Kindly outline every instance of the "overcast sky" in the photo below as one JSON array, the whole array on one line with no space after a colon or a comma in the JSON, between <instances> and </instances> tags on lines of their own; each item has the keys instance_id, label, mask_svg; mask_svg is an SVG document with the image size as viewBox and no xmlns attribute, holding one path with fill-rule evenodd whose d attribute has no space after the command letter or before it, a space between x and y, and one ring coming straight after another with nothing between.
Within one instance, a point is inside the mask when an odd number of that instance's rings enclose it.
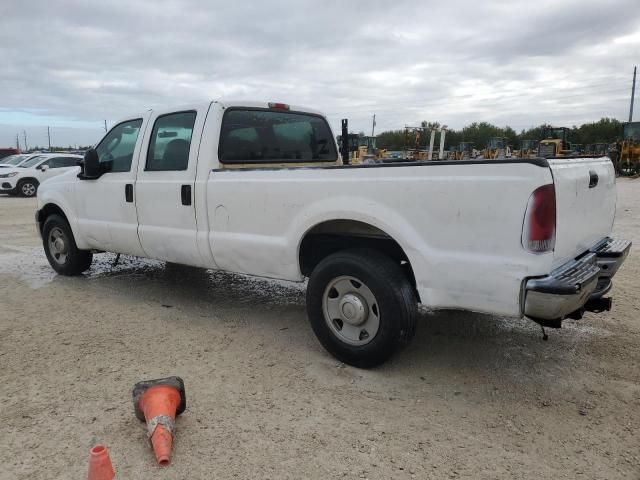
<instances>
[{"instance_id":1,"label":"overcast sky","mask_svg":"<svg viewBox=\"0 0 640 480\"><path fill-rule=\"evenodd\" d=\"M570 126L607 116L627 120L633 64L640 64L640 5L637 0L434 1L416 0L317 1L111 0L2 0L0 7L0 146L15 144L16 132L26 130L29 145L46 145L46 124L51 126L53 144L95 143L104 132L103 120L111 124L123 116L150 108L217 98L277 101L306 105L326 112L335 131L341 118L348 117L353 131L370 130L372 114L376 113L377 130L396 129L425 120L436 121L458 128L473 121L487 120L502 126L509 124L517 130L545 122Z\"/></svg>"}]
</instances>

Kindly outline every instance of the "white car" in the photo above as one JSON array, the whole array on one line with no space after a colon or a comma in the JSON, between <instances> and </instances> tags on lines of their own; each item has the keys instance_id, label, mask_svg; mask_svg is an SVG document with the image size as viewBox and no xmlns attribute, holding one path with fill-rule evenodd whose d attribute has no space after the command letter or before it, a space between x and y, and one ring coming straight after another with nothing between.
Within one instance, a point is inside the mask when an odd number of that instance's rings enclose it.
<instances>
[{"instance_id":1,"label":"white car","mask_svg":"<svg viewBox=\"0 0 640 480\"><path fill-rule=\"evenodd\" d=\"M40 184L46 180L71 170L78 170L78 166L83 157L79 155L66 154L62 153L54 153L52 154L38 154L22 162L18 167L10 168L4 168L0 170L0 193L7 193L13 195L20 195L26 197L31 197L35 196Z\"/></svg>"},{"instance_id":2,"label":"white car","mask_svg":"<svg viewBox=\"0 0 640 480\"><path fill-rule=\"evenodd\" d=\"M14 168L19 166L23 163L30 159L40 154L17 154L13 155L3 158L0 162L0 168Z\"/></svg>"},{"instance_id":3,"label":"white car","mask_svg":"<svg viewBox=\"0 0 640 480\"><path fill-rule=\"evenodd\" d=\"M343 362L367 368L379 364L413 337L418 319L417 303L431 309L462 309L512 317L528 316L544 326L559 327L564 318L610 309L612 277L629 252L630 242L610 239L616 204L615 172L610 158L511 159L414 162L348 165L348 149L341 160L329 123L319 112L279 103L211 102L174 109L152 110L123 119L109 131L95 149L87 150L81 173L71 172L47 181L39 191L36 217L48 262L59 274L78 275L91 266L93 252L115 252L205 268L301 282L308 277L307 312L313 330L324 347Z\"/></svg>"}]
</instances>

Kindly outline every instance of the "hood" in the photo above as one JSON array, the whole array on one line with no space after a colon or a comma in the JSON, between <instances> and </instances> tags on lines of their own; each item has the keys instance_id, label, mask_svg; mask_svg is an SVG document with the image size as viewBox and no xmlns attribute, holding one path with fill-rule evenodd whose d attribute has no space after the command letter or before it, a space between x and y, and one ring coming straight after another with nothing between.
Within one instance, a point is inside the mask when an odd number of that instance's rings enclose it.
<instances>
[{"instance_id":1,"label":"hood","mask_svg":"<svg viewBox=\"0 0 640 480\"><path fill-rule=\"evenodd\" d=\"M41 185L47 184L47 185L51 184L68 183L77 179L77 176L80 171L80 166L76 167L72 167L67 171L63 173L54 176L42 182Z\"/></svg>"},{"instance_id":2,"label":"hood","mask_svg":"<svg viewBox=\"0 0 640 480\"><path fill-rule=\"evenodd\" d=\"M11 172L17 172L19 173L24 172L28 169L24 169L17 167L13 167L9 168L1 168L0 171L0 175L5 175Z\"/></svg>"}]
</instances>

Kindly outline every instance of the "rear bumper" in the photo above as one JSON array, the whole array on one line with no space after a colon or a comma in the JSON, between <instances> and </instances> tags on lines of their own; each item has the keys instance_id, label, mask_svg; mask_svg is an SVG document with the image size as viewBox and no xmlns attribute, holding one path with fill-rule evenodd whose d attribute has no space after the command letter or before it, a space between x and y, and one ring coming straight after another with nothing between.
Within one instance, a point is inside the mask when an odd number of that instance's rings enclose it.
<instances>
[{"instance_id":1,"label":"rear bumper","mask_svg":"<svg viewBox=\"0 0 640 480\"><path fill-rule=\"evenodd\" d=\"M561 320L570 314L583 308L588 301L600 298L610 290L612 284L611 280L627 256L631 245L629 241L606 238L581 257L570 261L553 271L548 276L526 280L525 291L524 314L534 319L547 320Z\"/></svg>"}]
</instances>

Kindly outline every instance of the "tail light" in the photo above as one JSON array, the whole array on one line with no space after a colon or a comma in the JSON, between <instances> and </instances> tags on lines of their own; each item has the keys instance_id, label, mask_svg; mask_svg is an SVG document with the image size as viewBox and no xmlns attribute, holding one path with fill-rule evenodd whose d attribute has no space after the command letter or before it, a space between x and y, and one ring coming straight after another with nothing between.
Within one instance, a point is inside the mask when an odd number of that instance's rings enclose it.
<instances>
[{"instance_id":1,"label":"tail light","mask_svg":"<svg viewBox=\"0 0 640 480\"><path fill-rule=\"evenodd\" d=\"M537 188L531 195L528 202L524 219L522 235L522 244L524 248L534 253L541 253L553 251L555 244L556 222L556 202L554 184L548 184Z\"/></svg>"}]
</instances>

